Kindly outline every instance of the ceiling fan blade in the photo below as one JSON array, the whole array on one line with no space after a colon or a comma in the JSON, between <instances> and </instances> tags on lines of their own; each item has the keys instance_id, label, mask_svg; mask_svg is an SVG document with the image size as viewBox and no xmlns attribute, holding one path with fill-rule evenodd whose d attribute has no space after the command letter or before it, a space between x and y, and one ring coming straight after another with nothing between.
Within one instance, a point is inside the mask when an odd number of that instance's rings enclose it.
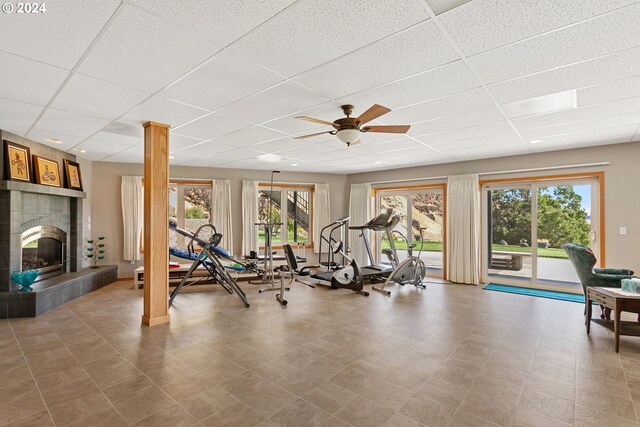
<instances>
[{"instance_id":1,"label":"ceiling fan blade","mask_svg":"<svg viewBox=\"0 0 640 427\"><path fill-rule=\"evenodd\" d=\"M375 104L363 113L356 119L360 121L360 124L364 124L381 116L391 111L389 108L382 106L378 104Z\"/></svg>"},{"instance_id":2,"label":"ceiling fan blade","mask_svg":"<svg viewBox=\"0 0 640 427\"><path fill-rule=\"evenodd\" d=\"M316 123L327 125L333 127L335 127L334 123L306 116L297 116L296 119L300 119Z\"/></svg>"},{"instance_id":3,"label":"ceiling fan blade","mask_svg":"<svg viewBox=\"0 0 640 427\"><path fill-rule=\"evenodd\" d=\"M380 126L367 126L361 129L364 132L369 132L390 133L406 133L410 129L410 125L382 125Z\"/></svg>"},{"instance_id":4,"label":"ceiling fan blade","mask_svg":"<svg viewBox=\"0 0 640 427\"><path fill-rule=\"evenodd\" d=\"M300 136L294 137L294 139L304 139L320 135L327 134L332 134L335 132L333 131L324 131L326 132L322 132L311 134Z\"/></svg>"}]
</instances>

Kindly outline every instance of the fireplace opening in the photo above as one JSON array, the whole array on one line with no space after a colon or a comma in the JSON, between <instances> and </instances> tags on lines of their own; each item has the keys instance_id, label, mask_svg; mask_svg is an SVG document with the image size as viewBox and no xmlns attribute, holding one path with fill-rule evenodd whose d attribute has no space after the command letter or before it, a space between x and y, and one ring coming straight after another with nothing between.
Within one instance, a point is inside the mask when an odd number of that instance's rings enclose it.
<instances>
[{"instance_id":1,"label":"fireplace opening","mask_svg":"<svg viewBox=\"0 0 640 427\"><path fill-rule=\"evenodd\" d=\"M40 273L38 280L64 273L66 269L65 266L65 256L66 234L63 230L52 226L39 226L28 230L22 234L22 253L21 264L22 270L38 269Z\"/></svg>"}]
</instances>

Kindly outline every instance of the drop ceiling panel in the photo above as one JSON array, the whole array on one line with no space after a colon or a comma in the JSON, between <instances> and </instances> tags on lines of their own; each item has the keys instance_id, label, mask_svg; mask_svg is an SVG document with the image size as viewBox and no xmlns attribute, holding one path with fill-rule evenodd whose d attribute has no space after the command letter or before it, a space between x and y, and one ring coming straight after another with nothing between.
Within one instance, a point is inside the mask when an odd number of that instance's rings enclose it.
<instances>
[{"instance_id":1,"label":"drop ceiling panel","mask_svg":"<svg viewBox=\"0 0 640 427\"><path fill-rule=\"evenodd\" d=\"M219 108L283 81L283 77L253 63L236 57L225 51L221 51L196 70L161 92L161 96L211 110Z\"/></svg>"},{"instance_id":2,"label":"drop ceiling panel","mask_svg":"<svg viewBox=\"0 0 640 427\"><path fill-rule=\"evenodd\" d=\"M170 125L174 128L208 114L208 111L169 100L155 96L137 106L126 114L120 120L136 126L140 126L149 121L153 121Z\"/></svg>"},{"instance_id":3,"label":"drop ceiling panel","mask_svg":"<svg viewBox=\"0 0 640 427\"><path fill-rule=\"evenodd\" d=\"M492 49L590 18L634 3L636 0L567 0L563 1L553 0L527 1L512 2L501 0L477 0L465 4L442 14L438 18L463 53L468 56Z\"/></svg>"},{"instance_id":4,"label":"drop ceiling panel","mask_svg":"<svg viewBox=\"0 0 640 427\"><path fill-rule=\"evenodd\" d=\"M284 75L291 77L422 21L429 18L421 0L358 0L349 2L317 0L302 0L271 19L232 45L230 51L240 54Z\"/></svg>"},{"instance_id":5,"label":"drop ceiling panel","mask_svg":"<svg viewBox=\"0 0 640 427\"><path fill-rule=\"evenodd\" d=\"M108 123L108 121L91 117L61 111L49 108L43 115L34 126L34 129L47 132L58 133L64 133L82 138L88 137L99 130Z\"/></svg>"},{"instance_id":6,"label":"drop ceiling panel","mask_svg":"<svg viewBox=\"0 0 640 427\"><path fill-rule=\"evenodd\" d=\"M257 156L263 153L246 149L245 147L240 149L234 149L227 151L215 154L207 158L207 160L210 160L212 164L218 165L223 164L230 162L242 160L254 160L258 163Z\"/></svg>"},{"instance_id":7,"label":"drop ceiling panel","mask_svg":"<svg viewBox=\"0 0 640 427\"><path fill-rule=\"evenodd\" d=\"M563 91L605 83L611 81L631 77L640 74L640 48L635 48L607 56L536 74L490 85L487 87L500 104L526 99Z\"/></svg>"},{"instance_id":8,"label":"drop ceiling panel","mask_svg":"<svg viewBox=\"0 0 640 427\"><path fill-rule=\"evenodd\" d=\"M31 14L20 14L16 13L2 14L2 37L0 37L0 50L12 53L68 69L72 69L120 4L120 0L101 0L99 6L88 3L83 3L73 0L49 2L38 2L46 7L45 13Z\"/></svg>"},{"instance_id":9,"label":"drop ceiling panel","mask_svg":"<svg viewBox=\"0 0 640 427\"><path fill-rule=\"evenodd\" d=\"M206 140L214 138L240 130L252 126L247 122L230 117L223 116L215 113L212 113L197 120L175 129L176 134Z\"/></svg>"},{"instance_id":10,"label":"drop ceiling panel","mask_svg":"<svg viewBox=\"0 0 640 427\"><path fill-rule=\"evenodd\" d=\"M82 73L146 92L156 92L211 56L219 50L214 40L195 37L188 31L128 4L110 28L93 49L78 70Z\"/></svg>"},{"instance_id":11,"label":"drop ceiling panel","mask_svg":"<svg viewBox=\"0 0 640 427\"><path fill-rule=\"evenodd\" d=\"M415 138L419 141L441 150L441 146L450 144L457 141L465 141L480 137L491 136L497 139L506 136L510 138L518 136L506 121L501 122L491 123L444 132L425 135Z\"/></svg>"},{"instance_id":12,"label":"drop ceiling panel","mask_svg":"<svg viewBox=\"0 0 640 427\"><path fill-rule=\"evenodd\" d=\"M577 90L577 96L578 106L584 106L592 104L596 104L606 102L632 97L636 97L640 96L640 76L636 76L630 78L618 80Z\"/></svg>"},{"instance_id":13,"label":"drop ceiling panel","mask_svg":"<svg viewBox=\"0 0 640 427\"><path fill-rule=\"evenodd\" d=\"M0 98L0 129L5 129L10 130L11 127L29 129L36 119L42 110L42 107L9 100Z\"/></svg>"},{"instance_id":14,"label":"drop ceiling panel","mask_svg":"<svg viewBox=\"0 0 640 427\"><path fill-rule=\"evenodd\" d=\"M220 0L192 0L186 1L164 0L135 0L134 3L161 16L166 20L183 28L187 28L195 37L212 40L221 47L226 46L282 10L291 4L294 0L260 0L256 1Z\"/></svg>"},{"instance_id":15,"label":"drop ceiling panel","mask_svg":"<svg viewBox=\"0 0 640 427\"><path fill-rule=\"evenodd\" d=\"M143 144L140 144L104 158L102 161L112 162L131 163L144 163L144 148Z\"/></svg>"},{"instance_id":16,"label":"drop ceiling panel","mask_svg":"<svg viewBox=\"0 0 640 427\"><path fill-rule=\"evenodd\" d=\"M295 79L308 87L333 98L341 97L431 69L459 59L459 57L433 21L426 21L412 28L381 40L299 75Z\"/></svg>"},{"instance_id":17,"label":"drop ceiling panel","mask_svg":"<svg viewBox=\"0 0 640 427\"><path fill-rule=\"evenodd\" d=\"M178 151L183 149L203 142L203 140L196 138L192 138L176 134L172 131L169 138L170 150L172 154Z\"/></svg>"},{"instance_id":18,"label":"drop ceiling panel","mask_svg":"<svg viewBox=\"0 0 640 427\"><path fill-rule=\"evenodd\" d=\"M404 138L399 140L376 144L372 147L366 144L365 147L373 156L382 160L392 156L402 155L401 151L423 149L424 145L421 143L408 138Z\"/></svg>"},{"instance_id":19,"label":"drop ceiling panel","mask_svg":"<svg viewBox=\"0 0 640 427\"><path fill-rule=\"evenodd\" d=\"M279 139L286 135L280 132L258 126L254 126L217 138L216 141L239 148L263 143L270 144L268 141ZM287 136L288 140L292 138Z\"/></svg>"},{"instance_id":20,"label":"drop ceiling panel","mask_svg":"<svg viewBox=\"0 0 640 427\"><path fill-rule=\"evenodd\" d=\"M569 27L468 58L471 66L478 70L486 83L493 83L534 73L635 47L640 43L640 27L638 23L640 16L640 3Z\"/></svg>"},{"instance_id":21,"label":"drop ceiling panel","mask_svg":"<svg viewBox=\"0 0 640 427\"><path fill-rule=\"evenodd\" d=\"M64 134L65 133L47 131L31 130L25 137L36 141L42 144L64 151L68 150L80 143L85 138ZM52 139L60 140L60 143L53 142ZM76 152L71 152L74 154L79 154Z\"/></svg>"},{"instance_id":22,"label":"drop ceiling panel","mask_svg":"<svg viewBox=\"0 0 640 427\"><path fill-rule=\"evenodd\" d=\"M632 136L637 126L632 125L587 131L574 134L562 135L546 139L541 143L535 144L531 144L531 151L548 151L566 148L572 148L619 143L628 142Z\"/></svg>"},{"instance_id":23,"label":"drop ceiling panel","mask_svg":"<svg viewBox=\"0 0 640 427\"><path fill-rule=\"evenodd\" d=\"M99 118L109 120L115 119L148 97L148 93L127 88L115 84L76 73L70 79L51 105L52 108Z\"/></svg>"},{"instance_id":24,"label":"drop ceiling panel","mask_svg":"<svg viewBox=\"0 0 640 427\"><path fill-rule=\"evenodd\" d=\"M279 153L283 151L293 150L299 148L304 145L304 141L295 140L291 137L286 137L275 140L267 142L261 143L251 146L251 149L254 150L273 153Z\"/></svg>"},{"instance_id":25,"label":"drop ceiling panel","mask_svg":"<svg viewBox=\"0 0 640 427\"><path fill-rule=\"evenodd\" d=\"M412 124L481 109L495 105L493 101L484 88L479 87L474 89L416 104L392 110L381 118L388 123L401 123Z\"/></svg>"},{"instance_id":26,"label":"drop ceiling panel","mask_svg":"<svg viewBox=\"0 0 640 427\"><path fill-rule=\"evenodd\" d=\"M483 124L496 122L504 120L504 116L496 106L482 109L422 122L412 124L408 134L412 136L417 136L439 132L443 132L457 129L475 126Z\"/></svg>"},{"instance_id":27,"label":"drop ceiling panel","mask_svg":"<svg viewBox=\"0 0 640 427\"><path fill-rule=\"evenodd\" d=\"M356 113L362 112L374 103L380 104L393 109L450 95L477 87L481 85L462 61L458 61L406 79L368 90L340 99L340 103L349 103L357 107Z\"/></svg>"},{"instance_id":28,"label":"drop ceiling panel","mask_svg":"<svg viewBox=\"0 0 640 427\"><path fill-rule=\"evenodd\" d=\"M176 154L196 156L201 158L214 156L216 158L211 161L215 161L222 154L230 151L237 150L237 147L222 143L223 142L213 141L208 141L197 144L183 149Z\"/></svg>"},{"instance_id":29,"label":"drop ceiling panel","mask_svg":"<svg viewBox=\"0 0 640 427\"><path fill-rule=\"evenodd\" d=\"M4 98L26 103L40 105L46 105L69 73L67 70L33 61L17 56L0 51L0 82L4 82L0 86L0 98Z\"/></svg>"},{"instance_id":30,"label":"drop ceiling panel","mask_svg":"<svg viewBox=\"0 0 640 427\"><path fill-rule=\"evenodd\" d=\"M640 97L635 97L626 99L583 107L570 110L512 120L515 126L520 130L526 130L569 123L596 119L604 117L635 112L640 112Z\"/></svg>"},{"instance_id":31,"label":"drop ceiling panel","mask_svg":"<svg viewBox=\"0 0 640 427\"><path fill-rule=\"evenodd\" d=\"M278 118L317 105L327 102L327 98L290 81L288 81L269 89L234 103L218 111L222 114L238 118L246 118L254 123L260 123Z\"/></svg>"},{"instance_id":32,"label":"drop ceiling panel","mask_svg":"<svg viewBox=\"0 0 640 427\"><path fill-rule=\"evenodd\" d=\"M101 141L93 139L90 139L83 142L82 141L81 148L87 152L82 153L82 157L92 160L99 160L132 147L130 145Z\"/></svg>"},{"instance_id":33,"label":"drop ceiling panel","mask_svg":"<svg viewBox=\"0 0 640 427\"><path fill-rule=\"evenodd\" d=\"M110 132L100 131L90 138L91 140L102 141L100 142L111 143L121 145L130 146L129 147L144 143L144 137L134 137L130 136L111 133Z\"/></svg>"},{"instance_id":34,"label":"drop ceiling panel","mask_svg":"<svg viewBox=\"0 0 640 427\"><path fill-rule=\"evenodd\" d=\"M591 120L565 124L523 131L522 134L527 140L544 139L554 136L559 135L595 130L602 128L620 127L626 125L633 125L637 126L640 122L640 112L617 115L599 118Z\"/></svg>"}]
</instances>

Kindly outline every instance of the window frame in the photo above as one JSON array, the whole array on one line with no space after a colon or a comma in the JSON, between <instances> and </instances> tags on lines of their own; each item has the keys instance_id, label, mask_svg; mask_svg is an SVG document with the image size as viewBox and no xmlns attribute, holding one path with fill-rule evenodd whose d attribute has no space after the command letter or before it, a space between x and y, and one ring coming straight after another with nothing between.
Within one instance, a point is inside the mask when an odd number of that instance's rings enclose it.
<instances>
[{"instance_id":1,"label":"window frame","mask_svg":"<svg viewBox=\"0 0 640 427\"><path fill-rule=\"evenodd\" d=\"M176 210L176 221L179 227L185 229L185 215L184 217L185 210L184 189L190 187L208 187L211 191L211 197L213 197L213 192L214 182L211 180L178 179L177 179L170 179L169 184L169 188L174 187L176 188L176 195L177 199ZM186 244L185 237L177 234L176 239L176 246L182 248L186 248ZM213 206L213 200L211 200L212 208ZM213 213L209 212L209 216Z\"/></svg>"},{"instance_id":2,"label":"window frame","mask_svg":"<svg viewBox=\"0 0 640 427\"><path fill-rule=\"evenodd\" d=\"M289 242L287 239L288 233L284 230L287 230L287 226L281 227L280 242L272 245L272 249L282 249L285 244L289 244L295 247L310 248L314 248L314 227L313 214L315 207L315 185L311 184L283 183L273 183L273 191L280 190L281 192L281 197L287 195L282 192L295 191L308 191L310 195L310 205L311 209L309 215L309 241L303 245L300 245L296 242ZM258 182L258 199L261 190L271 190L271 183L267 182ZM280 221L286 226L286 222L287 210L280 208ZM263 242L259 242L259 249L264 250L265 246ZM256 233L258 232L258 228L256 226Z\"/></svg>"},{"instance_id":3,"label":"window frame","mask_svg":"<svg viewBox=\"0 0 640 427\"><path fill-rule=\"evenodd\" d=\"M416 193L420 193L423 190L440 190L442 197L443 225L442 258L442 279L447 281L447 234L446 230L447 222L447 182L440 182L438 183L428 184L406 185L383 187L376 187L371 189L373 213L380 211L380 197L387 195L405 195L409 197ZM373 239L373 249L379 259L379 252L378 248L379 244L378 239ZM411 235L410 239L414 238Z\"/></svg>"}]
</instances>

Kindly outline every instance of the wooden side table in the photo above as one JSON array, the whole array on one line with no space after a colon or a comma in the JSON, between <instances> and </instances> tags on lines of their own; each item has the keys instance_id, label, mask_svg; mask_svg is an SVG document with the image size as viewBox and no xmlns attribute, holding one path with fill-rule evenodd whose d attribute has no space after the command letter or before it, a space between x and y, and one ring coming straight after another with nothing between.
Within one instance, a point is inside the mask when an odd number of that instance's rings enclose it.
<instances>
[{"instance_id":1,"label":"wooden side table","mask_svg":"<svg viewBox=\"0 0 640 427\"><path fill-rule=\"evenodd\" d=\"M595 321L613 331L615 336L615 351L619 353L619 339L620 335L625 335L640 336L640 323L636 322L621 322L621 312L625 311L627 312L640 313L640 295L633 295L616 288L587 287L585 296L586 310L586 321L585 321L587 336L590 332L590 328L592 313L592 302L595 302L608 308L614 311L614 317L613 326L610 321Z\"/></svg>"}]
</instances>

